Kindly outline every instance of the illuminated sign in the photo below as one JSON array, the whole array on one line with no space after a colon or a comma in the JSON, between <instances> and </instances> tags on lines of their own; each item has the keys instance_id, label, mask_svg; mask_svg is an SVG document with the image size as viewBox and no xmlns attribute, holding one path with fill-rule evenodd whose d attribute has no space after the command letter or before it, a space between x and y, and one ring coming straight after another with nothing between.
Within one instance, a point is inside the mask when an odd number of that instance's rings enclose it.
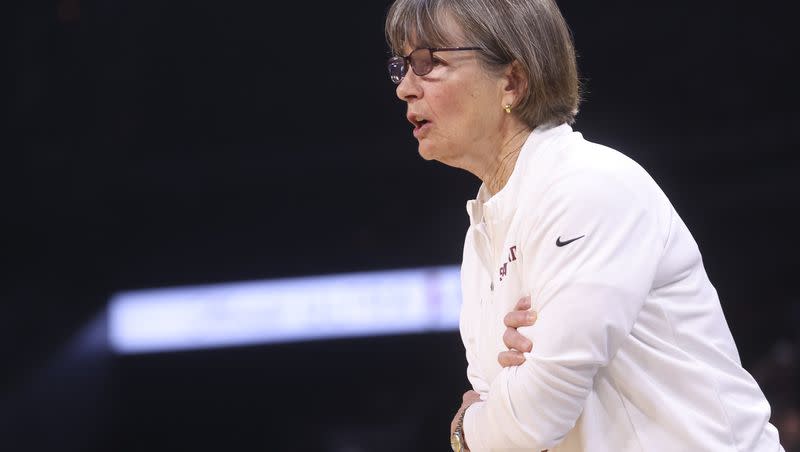
<instances>
[{"instance_id":1,"label":"illuminated sign","mask_svg":"<svg viewBox=\"0 0 800 452\"><path fill-rule=\"evenodd\" d=\"M117 353L141 353L344 337L397 334L457 329L461 298L458 266L336 275L170 288L124 292L113 296L109 308L109 333L111 346Z\"/></svg>"}]
</instances>

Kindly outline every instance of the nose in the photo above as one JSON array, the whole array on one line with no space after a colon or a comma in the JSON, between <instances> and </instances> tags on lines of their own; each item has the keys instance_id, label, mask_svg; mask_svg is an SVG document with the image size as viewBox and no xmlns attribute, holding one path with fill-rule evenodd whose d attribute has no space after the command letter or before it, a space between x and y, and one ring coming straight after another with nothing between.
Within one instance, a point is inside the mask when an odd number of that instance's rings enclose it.
<instances>
[{"instance_id":1,"label":"nose","mask_svg":"<svg viewBox=\"0 0 800 452\"><path fill-rule=\"evenodd\" d=\"M412 70L408 70L408 71L396 88L396 93L399 99L408 102L413 99L417 99L422 97L422 90L419 83L419 80Z\"/></svg>"}]
</instances>

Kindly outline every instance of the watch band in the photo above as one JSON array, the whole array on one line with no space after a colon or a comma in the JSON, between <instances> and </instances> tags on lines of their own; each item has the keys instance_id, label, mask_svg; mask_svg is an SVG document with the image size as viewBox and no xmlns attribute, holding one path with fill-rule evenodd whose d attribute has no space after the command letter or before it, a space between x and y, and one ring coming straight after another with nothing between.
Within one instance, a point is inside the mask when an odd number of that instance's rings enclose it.
<instances>
[{"instance_id":1,"label":"watch band","mask_svg":"<svg viewBox=\"0 0 800 452\"><path fill-rule=\"evenodd\" d=\"M469 451L468 447L467 447L464 435L463 428L463 422L466 412L470 405L467 405L462 411L459 417L458 422L456 426L455 432L459 437L462 451Z\"/></svg>"},{"instance_id":2,"label":"watch band","mask_svg":"<svg viewBox=\"0 0 800 452\"><path fill-rule=\"evenodd\" d=\"M465 414L468 407L467 405L462 411L459 417L458 422L455 430L461 433L463 438L463 422L465 415Z\"/></svg>"}]
</instances>

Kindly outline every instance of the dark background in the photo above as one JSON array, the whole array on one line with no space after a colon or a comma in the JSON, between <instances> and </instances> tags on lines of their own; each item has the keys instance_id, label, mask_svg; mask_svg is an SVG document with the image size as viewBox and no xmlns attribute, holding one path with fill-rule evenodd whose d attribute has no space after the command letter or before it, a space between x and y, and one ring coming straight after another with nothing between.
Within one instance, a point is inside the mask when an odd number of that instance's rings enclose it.
<instances>
[{"instance_id":1,"label":"dark background","mask_svg":"<svg viewBox=\"0 0 800 452\"><path fill-rule=\"evenodd\" d=\"M387 54L382 28L388 1L330 2L224 2L173 0L15 1L3 15L4 59L2 165L2 311L0 323L0 450L272 450L301 451L446 450L449 422L467 388L462 347L457 333L329 341L118 358L91 346L104 331L92 328L112 293L118 290L459 263L467 219L463 204L476 193L478 181L467 173L422 160L384 67ZM663 188L697 239L746 367L755 373L779 415L797 404L793 368L799 318L796 266L798 247L798 90L792 63L798 53L792 16L775 2L743 5L728 1L606 2L562 0L559 4L574 33L586 95L575 127L591 140L617 148L642 164Z\"/></svg>"}]
</instances>

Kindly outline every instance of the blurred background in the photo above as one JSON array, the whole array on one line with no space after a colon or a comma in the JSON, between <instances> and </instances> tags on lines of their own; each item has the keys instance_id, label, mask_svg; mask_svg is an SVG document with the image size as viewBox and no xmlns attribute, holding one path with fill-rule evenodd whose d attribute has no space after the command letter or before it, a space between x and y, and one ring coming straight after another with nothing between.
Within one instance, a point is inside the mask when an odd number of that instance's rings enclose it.
<instances>
[{"instance_id":1,"label":"blurred background","mask_svg":"<svg viewBox=\"0 0 800 452\"><path fill-rule=\"evenodd\" d=\"M201 287L252 281L292 281L298 295L278 301L305 313L328 309L318 291L310 309L302 297L307 277L422 268L423 287L458 263L468 221L464 207L480 184L469 174L421 159L387 73L383 21L390 1L328 2L279 2L147 0L16 0L5 7L3 77L2 197L0 355L0 450L116 451L253 450L357 452L380 450L448 451L448 425L467 386L462 345L449 313L407 317L409 309L440 298L401 292L378 310L348 305L357 321L375 324L376 330L307 340L302 334L280 340L245 340L220 348L201 345L157 352L122 353L110 344L112 299L147 289ZM591 140L615 147L643 165L660 184L694 234L736 340L744 366L755 375L769 399L787 451L799 451L797 347L800 298L797 290L798 216L798 90L792 63L799 51L792 18L774 2L746 5L722 0L657 2L560 0L559 4L574 33L586 95L575 128ZM395 329L358 312L385 313L422 322ZM383 282L359 293L362 298L385 285L395 273L381 273ZM347 299L349 285L336 283L336 297ZM205 307L225 307L224 300L207 297Z\"/></svg>"}]
</instances>

